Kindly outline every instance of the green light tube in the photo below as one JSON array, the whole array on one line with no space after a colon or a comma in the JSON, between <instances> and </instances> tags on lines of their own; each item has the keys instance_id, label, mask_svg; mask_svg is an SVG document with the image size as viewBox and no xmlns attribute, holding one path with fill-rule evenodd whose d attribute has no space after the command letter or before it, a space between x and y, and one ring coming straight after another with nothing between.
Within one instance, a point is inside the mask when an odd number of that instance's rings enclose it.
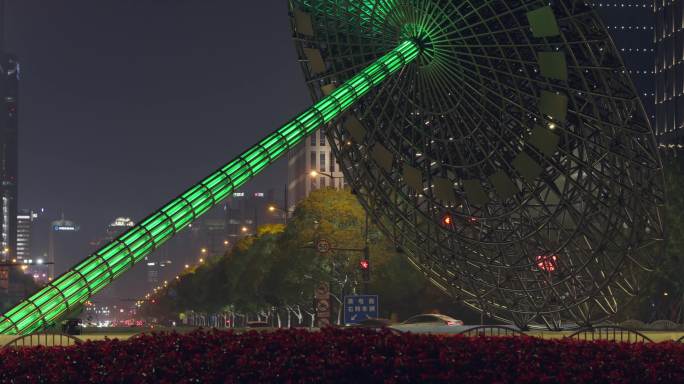
<instances>
[{"instance_id":1,"label":"green light tube","mask_svg":"<svg viewBox=\"0 0 684 384\"><path fill-rule=\"evenodd\" d=\"M380 58L301 114L221 168L96 252L14 307L0 317L0 334L28 334L49 325L77 306L82 304L107 285L212 207L220 202L270 164L322 126L334 120L376 86L418 57L419 47L414 41L404 41L396 48Z\"/></svg>"}]
</instances>

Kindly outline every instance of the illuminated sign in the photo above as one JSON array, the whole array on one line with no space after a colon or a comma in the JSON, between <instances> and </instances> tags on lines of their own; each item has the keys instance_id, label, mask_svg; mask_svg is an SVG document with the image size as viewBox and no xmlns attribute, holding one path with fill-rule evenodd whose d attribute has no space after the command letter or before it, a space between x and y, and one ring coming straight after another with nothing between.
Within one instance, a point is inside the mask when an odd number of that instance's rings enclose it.
<instances>
[{"instance_id":1,"label":"illuminated sign","mask_svg":"<svg viewBox=\"0 0 684 384\"><path fill-rule=\"evenodd\" d=\"M244 197L245 193L244 195L244 192L235 192L234 194L233 192L233 197Z\"/></svg>"},{"instance_id":2,"label":"illuminated sign","mask_svg":"<svg viewBox=\"0 0 684 384\"><path fill-rule=\"evenodd\" d=\"M261 198L265 196L266 195L262 192L256 192L255 194L254 192L254 197L261 197Z\"/></svg>"},{"instance_id":3,"label":"illuminated sign","mask_svg":"<svg viewBox=\"0 0 684 384\"><path fill-rule=\"evenodd\" d=\"M54 231L78 231L79 228L77 226L61 225L54 225L53 228Z\"/></svg>"}]
</instances>

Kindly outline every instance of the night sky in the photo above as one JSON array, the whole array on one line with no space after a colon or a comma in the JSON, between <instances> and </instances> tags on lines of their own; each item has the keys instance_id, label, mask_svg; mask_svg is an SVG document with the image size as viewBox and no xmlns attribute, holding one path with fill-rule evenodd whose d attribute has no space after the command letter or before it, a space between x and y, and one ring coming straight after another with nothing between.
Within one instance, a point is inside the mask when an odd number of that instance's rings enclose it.
<instances>
[{"instance_id":1,"label":"night sky","mask_svg":"<svg viewBox=\"0 0 684 384\"><path fill-rule=\"evenodd\" d=\"M19 147L19 208L45 208L53 212L61 211L81 225L83 236L93 237L101 234L115 216L130 216L137 221L228 161L307 106L309 99L290 36L286 2L271 0L249 1L215 0L7 0L7 49L17 55L21 63ZM274 186L282 190L286 180L285 162L281 162L246 187L248 191Z\"/></svg>"}]
</instances>

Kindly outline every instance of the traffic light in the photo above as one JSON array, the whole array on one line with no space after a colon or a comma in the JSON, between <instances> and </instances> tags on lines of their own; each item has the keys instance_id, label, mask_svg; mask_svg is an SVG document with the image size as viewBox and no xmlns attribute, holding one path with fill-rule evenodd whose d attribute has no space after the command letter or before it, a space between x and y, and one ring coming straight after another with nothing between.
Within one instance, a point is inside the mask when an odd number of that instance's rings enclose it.
<instances>
[{"instance_id":1,"label":"traffic light","mask_svg":"<svg viewBox=\"0 0 684 384\"><path fill-rule=\"evenodd\" d=\"M451 216L452 215L446 214L442 217L442 224L445 226L450 226L453 224L453 220Z\"/></svg>"},{"instance_id":2,"label":"traffic light","mask_svg":"<svg viewBox=\"0 0 684 384\"><path fill-rule=\"evenodd\" d=\"M363 251L363 256L361 260L359 262L359 266L361 273L362 277L362 281L366 283L370 281L370 265L369 250L368 246L366 246Z\"/></svg>"},{"instance_id":3,"label":"traffic light","mask_svg":"<svg viewBox=\"0 0 684 384\"><path fill-rule=\"evenodd\" d=\"M445 228L449 228L449 229L453 228L454 220L452 216L448 213L446 213L442 216L441 221L441 225Z\"/></svg>"}]
</instances>

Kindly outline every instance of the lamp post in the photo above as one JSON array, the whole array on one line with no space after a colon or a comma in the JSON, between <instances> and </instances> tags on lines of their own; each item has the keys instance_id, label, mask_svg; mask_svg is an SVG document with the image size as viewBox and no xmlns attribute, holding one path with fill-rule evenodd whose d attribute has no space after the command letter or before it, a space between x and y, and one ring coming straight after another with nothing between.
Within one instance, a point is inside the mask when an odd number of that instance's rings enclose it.
<instances>
[{"instance_id":1,"label":"lamp post","mask_svg":"<svg viewBox=\"0 0 684 384\"><path fill-rule=\"evenodd\" d=\"M334 181L337 179L342 179L345 177L341 176L335 176L329 173L321 172L315 171L317 170L312 170L309 174L309 175L312 179L316 179L319 176L323 176L328 178L332 180L333 185L336 189Z\"/></svg>"},{"instance_id":2,"label":"lamp post","mask_svg":"<svg viewBox=\"0 0 684 384\"><path fill-rule=\"evenodd\" d=\"M290 210L284 209L280 207L275 203L270 203L267 208L269 212L274 213L278 211L283 213L284 223L286 225L287 225L290 213L292 213Z\"/></svg>"}]
</instances>

